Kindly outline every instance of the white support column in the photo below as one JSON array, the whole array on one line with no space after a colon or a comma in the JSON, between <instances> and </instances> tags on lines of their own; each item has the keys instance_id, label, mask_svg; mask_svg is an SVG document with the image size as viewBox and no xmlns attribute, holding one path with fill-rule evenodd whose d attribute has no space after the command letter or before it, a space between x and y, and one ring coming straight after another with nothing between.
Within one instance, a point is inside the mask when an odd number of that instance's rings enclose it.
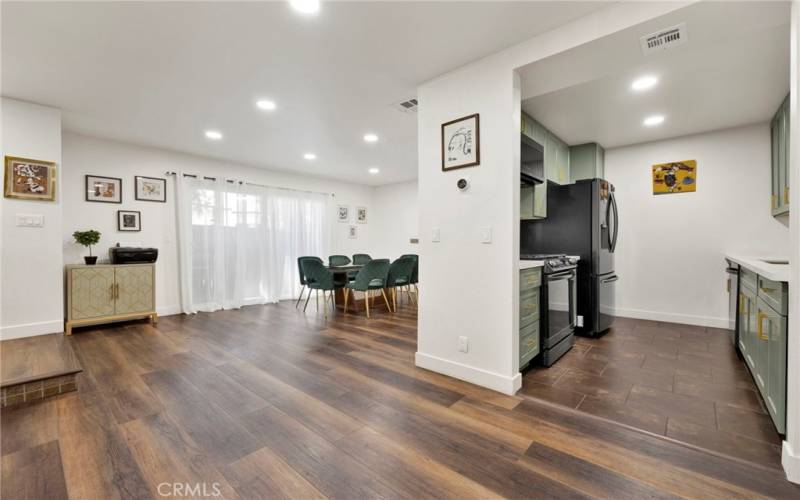
<instances>
[{"instance_id":1,"label":"white support column","mask_svg":"<svg viewBox=\"0 0 800 500\"><path fill-rule=\"evenodd\" d=\"M790 144L790 206L794 209L790 219L791 255L790 259L792 264L789 298L790 302L787 363L787 428L786 439L783 444L782 464L789 480L800 484L800 295L797 291L800 284L800 225L798 221L800 206L800 116L798 112L798 99L800 95L800 1L796 0L792 2L791 18L790 57Z\"/></svg>"}]
</instances>

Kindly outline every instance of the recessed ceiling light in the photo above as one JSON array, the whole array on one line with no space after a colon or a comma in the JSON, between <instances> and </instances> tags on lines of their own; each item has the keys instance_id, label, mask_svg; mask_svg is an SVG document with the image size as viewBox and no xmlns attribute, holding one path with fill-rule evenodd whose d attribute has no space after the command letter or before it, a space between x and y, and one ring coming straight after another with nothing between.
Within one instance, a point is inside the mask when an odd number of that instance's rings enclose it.
<instances>
[{"instance_id":1,"label":"recessed ceiling light","mask_svg":"<svg viewBox=\"0 0 800 500\"><path fill-rule=\"evenodd\" d=\"M291 7L298 12L305 14L313 14L317 13L320 9L320 0L289 0Z\"/></svg>"},{"instance_id":2,"label":"recessed ceiling light","mask_svg":"<svg viewBox=\"0 0 800 500\"><path fill-rule=\"evenodd\" d=\"M270 111L276 109L276 105L274 101L268 100L257 100L256 104L259 109Z\"/></svg>"},{"instance_id":3,"label":"recessed ceiling light","mask_svg":"<svg viewBox=\"0 0 800 500\"><path fill-rule=\"evenodd\" d=\"M369 168L368 172L371 174L377 174L379 173L379 169L376 167L371 167L373 168Z\"/></svg>"},{"instance_id":4,"label":"recessed ceiling light","mask_svg":"<svg viewBox=\"0 0 800 500\"><path fill-rule=\"evenodd\" d=\"M222 133L216 130L207 130L206 132L205 130L205 135L208 139L215 140L220 140L222 137Z\"/></svg>"},{"instance_id":5,"label":"recessed ceiling light","mask_svg":"<svg viewBox=\"0 0 800 500\"><path fill-rule=\"evenodd\" d=\"M653 115L648 117L642 122L646 126L655 126L660 124L664 122L665 118L663 115Z\"/></svg>"},{"instance_id":6,"label":"recessed ceiling light","mask_svg":"<svg viewBox=\"0 0 800 500\"><path fill-rule=\"evenodd\" d=\"M307 160L312 160L316 159L316 155L313 153L306 153L302 156Z\"/></svg>"},{"instance_id":7,"label":"recessed ceiling light","mask_svg":"<svg viewBox=\"0 0 800 500\"><path fill-rule=\"evenodd\" d=\"M376 142L378 141L378 137L376 134L372 133L368 133L363 136L364 141L367 142Z\"/></svg>"},{"instance_id":8,"label":"recessed ceiling light","mask_svg":"<svg viewBox=\"0 0 800 500\"><path fill-rule=\"evenodd\" d=\"M644 91L649 89L655 86L658 82L658 78L654 76L644 76L633 81L631 88L635 91Z\"/></svg>"}]
</instances>

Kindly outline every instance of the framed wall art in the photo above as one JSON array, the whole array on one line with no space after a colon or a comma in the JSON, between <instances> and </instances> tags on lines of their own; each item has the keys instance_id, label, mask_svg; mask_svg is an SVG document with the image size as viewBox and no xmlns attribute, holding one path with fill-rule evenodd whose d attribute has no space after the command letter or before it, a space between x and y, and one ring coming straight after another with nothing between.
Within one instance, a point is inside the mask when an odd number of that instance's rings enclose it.
<instances>
[{"instance_id":1,"label":"framed wall art","mask_svg":"<svg viewBox=\"0 0 800 500\"><path fill-rule=\"evenodd\" d=\"M474 114L442 124L441 131L442 171L444 171L480 165L480 141L479 114Z\"/></svg>"},{"instance_id":2,"label":"framed wall art","mask_svg":"<svg viewBox=\"0 0 800 500\"><path fill-rule=\"evenodd\" d=\"M5 156L4 186L4 197L28 200L49 201L55 201L56 185L56 165L52 162L9 156Z\"/></svg>"},{"instance_id":3,"label":"framed wall art","mask_svg":"<svg viewBox=\"0 0 800 500\"><path fill-rule=\"evenodd\" d=\"M118 231L141 231L141 216L139 211L132 211L120 210L117 212L118 216Z\"/></svg>"},{"instance_id":4,"label":"framed wall art","mask_svg":"<svg viewBox=\"0 0 800 500\"><path fill-rule=\"evenodd\" d=\"M337 208L337 218L338 222L344 223L348 223L350 221L350 217L349 206L343 205L339 205Z\"/></svg>"},{"instance_id":5,"label":"framed wall art","mask_svg":"<svg viewBox=\"0 0 800 500\"><path fill-rule=\"evenodd\" d=\"M155 178L140 176L135 176L135 199L141 201L166 202L166 179L160 178Z\"/></svg>"},{"instance_id":6,"label":"framed wall art","mask_svg":"<svg viewBox=\"0 0 800 500\"><path fill-rule=\"evenodd\" d=\"M348 238L351 239L357 239L357 235L358 229L356 225L350 225L348 229Z\"/></svg>"},{"instance_id":7,"label":"framed wall art","mask_svg":"<svg viewBox=\"0 0 800 500\"><path fill-rule=\"evenodd\" d=\"M366 224L367 222L367 208L365 207L357 207L356 210L356 221L361 224Z\"/></svg>"},{"instance_id":8,"label":"framed wall art","mask_svg":"<svg viewBox=\"0 0 800 500\"><path fill-rule=\"evenodd\" d=\"M696 160L686 160L682 161L657 164L652 166L652 183L654 195L669 194L692 192L696 192L697 176L697 164Z\"/></svg>"},{"instance_id":9,"label":"framed wall art","mask_svg":"<svg viewBox=\"0 0 800 500\"><path fill-rule=\"evenodd\" d=\"M86 175L85 178L86 189L85 200L93 202L118 203L122 203L122 179L91 175Z\"/></svg>"}]
</instances>

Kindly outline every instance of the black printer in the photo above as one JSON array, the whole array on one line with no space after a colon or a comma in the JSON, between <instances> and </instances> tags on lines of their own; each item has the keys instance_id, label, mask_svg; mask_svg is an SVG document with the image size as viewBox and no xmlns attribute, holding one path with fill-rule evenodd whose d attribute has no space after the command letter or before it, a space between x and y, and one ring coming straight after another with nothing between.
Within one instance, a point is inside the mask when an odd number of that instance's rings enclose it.
<instances>
[{"instance_id":1,"label":"black printer","mask_svg":"<svg viewBox=\"0 0 800 500\"><path fill-rule=\"evenodd\" d=\"M115 264L151 263L156 262L158 255L158 249L154 248L122 247L117 246L109 248L110 263Z\"/></svg>"}]
</instances>

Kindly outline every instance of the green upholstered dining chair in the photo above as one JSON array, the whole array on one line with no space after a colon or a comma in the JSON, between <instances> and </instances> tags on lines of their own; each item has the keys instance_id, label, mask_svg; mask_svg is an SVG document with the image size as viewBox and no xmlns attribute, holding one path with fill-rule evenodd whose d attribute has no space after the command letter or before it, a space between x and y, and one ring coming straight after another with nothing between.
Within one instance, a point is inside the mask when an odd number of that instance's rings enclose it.
<instances>
[{"instance_id":1,"label":"green upholstered dining chair","mask_svg":"<svg viewBox=\"0 0 800 500\"><path fill-rule=\"evenodd\" d=\"M387 288L391 288L393 311L397 311L397 288L408 287L411 283L414 267L417 259L409 256L401 257L392 262L390 266L387 281ZM408 292L410 298L410 292Z\"/></svg>"},{"instance_id":2,"label":"green upholstered dining chair","mask_svg":"<svg viewBox=\"0 0 800 500\"><path fill-rule=\"evenodd\" d=\"M325 318L328 316L328 295L330 294L331 303L335 308L334 295L335 290L345 287L345 281L336 281L333 273L320 261L312 260L308 260L303 263L304 270L306 274L309 290L309 298L311 290L315 290L317 294L317 310L319 305L318 296L319 291L323 291Z\"/></svg>"},{"instance_id":3,"label":"green upholstered dining chair","mask_svg":"<svg viewBox=\"0 0 800 500\"><path fill-rule=\"evenodd\" d=\"M329 266L334 267L341 266L345 266L350 265L351 261L349 257L345 255L331 255L328 260Z\"/></svg>"},{"instance_id":4,"label":"green upholstered dining chair","mask_svg":"<svg viewBox=\"0 0 800 500\"><path fill-rule=\"evenodd\" d=\"M409 257L414 259L414 267L411 279L410 285L414 287L414 296L416 297L412 299L417 303L419 294L417 283L418 285L419 256L416 254L404 254L400 258ZM413 296L409 295L410 299Z\"/></svg>"},{"instance_id":5,"label":"green upholstered dining chair","mask_svg":"<svg viewBox=\"0 0 800 500\"><path fill-rule=\"evenodd\" d=\"M353 265L364 265L370 261L372 260L371 256L367 254L354 254L353 257L352 261Z\"/></svg>"},{"instance_id":6,"label":"green upholstered dining chair","mask_svg":"<svg viewBox=\"0 0 800 500\"><path fill-rule=\"evenodd\" d=\"M302 299L302 297L307 285L307 277L305 272L303 268L303 262L308 260L312 260L317 261L321 264L323 262L321 258L313 256L302 256L297 259L299 275L299 279L302 286L300 294L296 302L296 308L298 307L299 303ZM308 299L305 304L307 305ZM310 291L309 296L310 298Z\"/></svg>"},{"instance_id":7,"label":"green upholstered dining chair","mask_svg":"<svg viewBox=\"0 0 800 500\"><path fill-rule=\"evenodd\" d=\"M345 295L345 314L347 311L349 294L352 292L355 301L355 291L359 291L365 293L365 305L367 318L370 318L369 305L369 292L380 289L387 307L391 312L391 308L384 290L387 284L388 274L390 263L388 259L374 259L363 266L359 271L354 280L346 284Z\"/></svg>"}]
</instances>

